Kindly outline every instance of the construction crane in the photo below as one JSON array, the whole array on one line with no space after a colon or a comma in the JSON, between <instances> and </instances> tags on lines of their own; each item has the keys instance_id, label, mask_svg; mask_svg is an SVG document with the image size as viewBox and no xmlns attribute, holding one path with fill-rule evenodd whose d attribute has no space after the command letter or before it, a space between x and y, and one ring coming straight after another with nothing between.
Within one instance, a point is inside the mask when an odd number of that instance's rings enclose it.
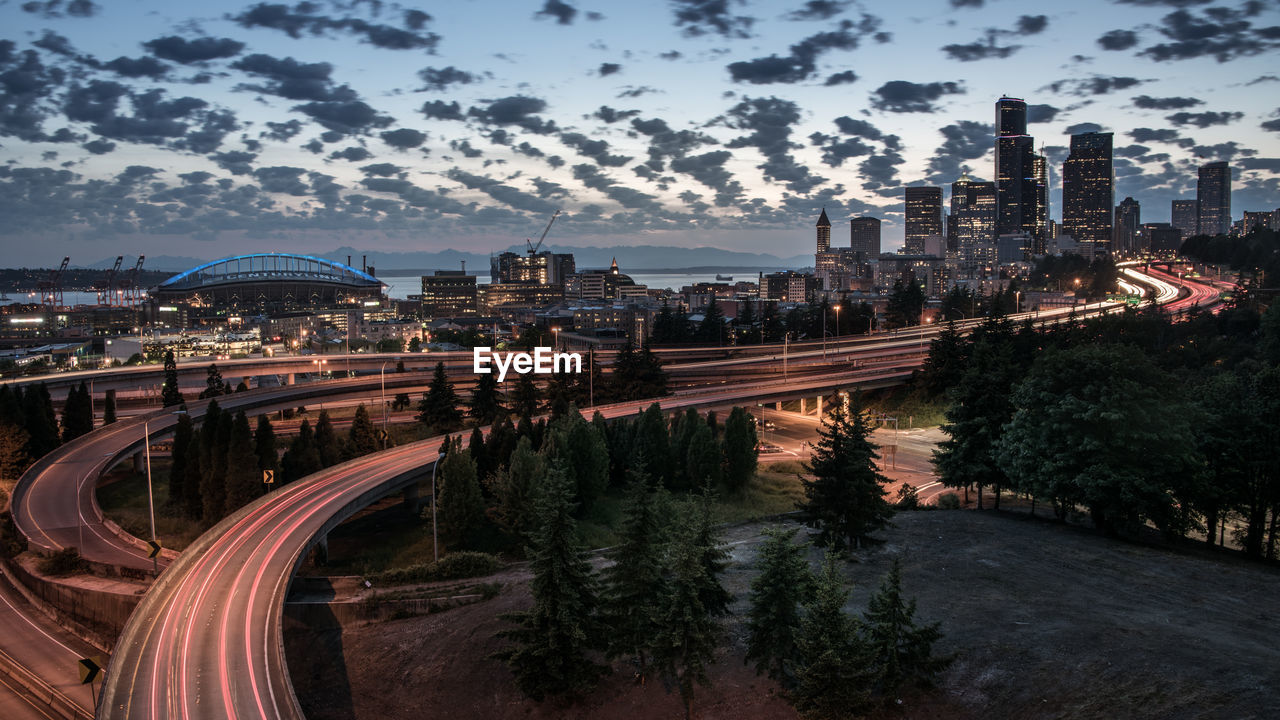
<instances>
[{"instance_id":1,"label":"construction crane","mask_svg":"<svg viewBox=\"0 0 1280 720\"><path fill-rule=\"evenodd\" d=\"M139 284L139 279L140 271L145 259L145 255L139 255L136 264L130 271L127 279L123 285L124 289L124 294L122 306L133 306L141 301L141 290Z\"/></svg>"},{"instance_id":2,"label":"construction crane","mask_svg":"<svg viewBox=\"0 0 1280 720\"><path fill-rule=\"evenodd\" d=\"M63 303L62 277L69 264L69 257L64 257L60 267L56 270L50 272L49 280L38 282L37 287L41 294L43 304L50 309L60 307Z\"/></svg>"},{"instance_id":3,"label":"construction crane","mask_svg":"<svg viewBox=\"0 0 1280 720\"><path fill-rule=\"evenodd\" d=\"M123 260L123 256L117 256L114 265L107 273L106 277L98 280L93 283L93 289L97 291L97 301L98 305L114 305L114 297L115 279L120 271Z\"/></svg>"},{"instance_id":4,"label":"construction crane","mask_svg":"<svg viewBox=\"0 0 1280 720\"><path fill-rule=\"evenodd\" d=\"M540 248L552 225L560 213L560 210L557 209L553 214L536 245L532 243L531 239L527 239L528 254L532 256L536 254Z\"/></svg>"}]
</instances>

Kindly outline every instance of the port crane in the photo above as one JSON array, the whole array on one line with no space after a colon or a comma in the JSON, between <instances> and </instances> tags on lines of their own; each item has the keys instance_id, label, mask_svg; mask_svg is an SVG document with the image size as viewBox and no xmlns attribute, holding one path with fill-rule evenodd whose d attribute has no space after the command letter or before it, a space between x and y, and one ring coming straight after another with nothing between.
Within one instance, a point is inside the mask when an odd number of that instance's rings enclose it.
<instances>
[{"instance_id":1,"label":"port crane","mask_svg":"<svg viewBox=\"0 0 1280 720\"><path fill-rule=\"evenodd\" d=\"M37 287L41 294L41 301L48 309L54 309L63 305L62 277L69 264L69 257L64 257L59 268L50 272L49 279L38 282Z\"/></svg>"}]
</instances>

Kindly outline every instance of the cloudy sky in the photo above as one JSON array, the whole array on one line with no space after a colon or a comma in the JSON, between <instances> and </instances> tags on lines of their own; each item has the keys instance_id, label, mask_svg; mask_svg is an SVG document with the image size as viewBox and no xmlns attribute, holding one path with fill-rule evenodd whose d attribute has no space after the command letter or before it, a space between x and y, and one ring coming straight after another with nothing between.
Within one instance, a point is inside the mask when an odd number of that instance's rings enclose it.
<instances>
[{"instance_id":1,"label":"cloudy sky","mask_svg":"<svg viewBox=\"0 0 1280 720\"><path fill-rule=\"evenodd\" d=\"M142 0L0 0L0 234L8 265L55 265L65 253L83 264L121 253L206 257L261 250L324 252L343 244L370 250L499 250L539 233L553 210L564 211L549 239L564 245L660 244L719 247L786 256L811 251L815 215L824 206L838 228L859 213L884 218L886 246L900 245L904 185L950 183L962 172L991 179L993 104L1004 93L1031 104L1032 132L1052 159L1055 186L1071 131L1114 131L1118 200L1129 194L1141 201L1143 221L1168 221L1170 199L1193 197L1196 165L1226 159L1235 167L1234 212L1280 206L1280 1L1088 0L1046 3L1005 0L919 0L915 2L676 0L621 3L598 0L455 0L437 3L317 0L283 4L207 0L197 3Z\"/></svg>"}]
</instances>

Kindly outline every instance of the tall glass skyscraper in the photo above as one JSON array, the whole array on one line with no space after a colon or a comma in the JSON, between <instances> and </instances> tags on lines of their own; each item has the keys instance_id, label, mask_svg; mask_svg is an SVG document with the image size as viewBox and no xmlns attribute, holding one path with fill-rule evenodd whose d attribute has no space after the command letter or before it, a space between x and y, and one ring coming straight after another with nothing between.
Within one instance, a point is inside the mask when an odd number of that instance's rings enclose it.
<instances>
[{"instance_id":1,"label":"tall glass skyscraper","mask_svg":"<svg viewBox=\"0 0 1280 720\"><path fill-rule=\"evenodd\" d=\"M1120 255L1134 255L1138 250L1138 233L1141 225L1140 216L1140 203L1131 197L1126 197L1115 209L1113 233L1112 253Z\"/></svg>"},{"instance_id":2,"label":"tall glass skyscraper","mask_svg":"<svg viewBox=\"0 0 1280 720\"><path fill-rule=\"evenodd\" d=\"M997 190L995 183L973 181L966 174L952 184L950 212L956 246L964 263L990 264L996 261Z\"/></svg>"},{"instance_id":3,"label":"tall glass skyscraper","mask_svg":"<svg viewBox=\"0 0 1280 720\"><path fill-rule=\"evenodd\" d=\"M1181 231L1181 236L1184 240L1197 234L1197 204L1195 200L1173 200L1171 208L1171 225Z\"/></svg>"},{"instance_id":4,"label":"tall glass skyscraper","mask_svg":"<svg viewBox=\"0 0 1280 720\"><path fill-rule=\"evenodd\" d=\"M925 237L943 235L942 208L942 195L941 188L936 186L905 188L906 211L905 220L905 234L904 253L914 255L923 255L925 250Z\"/></svg>"},{"instance_id":5,"label":"tall glass skyscraper","mask_svg":"<svg viewBox=\"0 0 1280 720\"><path fill-rule=\"evenodd\" d=\"M1113 134L1090 132L1072 135L1069 155L1063 166L1063 216L1062 231L1081 243L1093 243L1093 251L1106 250L1112 238L1112 219L1114 204L1114 177L1112 144Z\"/></svg>"},{"instance_id":6,"label":"tall glass skyscraper","mask_svg":"<svg viewBox=\"0 0 1280 720\"><path fill-rule=\"evenodd\" d=\"M1200 166L1197 188L1197 234L1217 235L1228 234L1231 228L1231 170L1227 163L1221 161Z\"/></svg>"},{"instance_id":7,"label":"tall glass skyscraper","mask_svg":"<svg viewBox=\"0 0 1280 720\"><path fill-rule=\"evenodd\" d=\"M878 218L865 216L851 219L850 223L851 241L851 248L856 253L862 253L863 259L874 258L880 254L881 240L881 222Z\"/></svg>"},{"instance_id":8,"label":"tall glass skyscraper","mask_svg":"<svg viewBox=\"0 0 1280 720\"><path fill-rule=\"evenodd\" d=\"M995 178L998 211L997 234L1028 233L1038 245L1044 242L1047 224L1047 192L1047 174L1037 171L1037 162L1043 162L1044 158L1034 153L1034 138L1027 134L1027 105L1022 99L1003 97L996 102Z\"/></svg>"}]
</instances>

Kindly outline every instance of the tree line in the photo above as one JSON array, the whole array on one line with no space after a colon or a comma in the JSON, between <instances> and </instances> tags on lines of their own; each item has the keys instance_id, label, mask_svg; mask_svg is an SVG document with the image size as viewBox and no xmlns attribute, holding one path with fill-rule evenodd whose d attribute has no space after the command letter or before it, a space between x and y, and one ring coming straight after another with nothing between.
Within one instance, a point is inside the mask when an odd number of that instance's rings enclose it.
<instances>
[{"instance_id":1,"label":"tree line","mask_svg":"<svg viewBox=\"0 0 1280 720\"><path fill-rule=\"evenodd\" d=\"M1201 534L1209 544L1221 539L1229 523L1248 556L1275 559L1280 528L1280 303L1261 311L1253 293L1245 290L1217 314L1193 312L1177 323L1157 306L1037 329L1028 323L1016 327L997 312L966 338L949 326L935 341L918 380L922 388L947 400L945 439L934 457L943 484L977 494L981 508L984 489L993 488L998 509L1002 490L1019 493L1050 506L1059 520L1082 508L1106 534L1134 534L1148 523L1170 537Z\"/></svg>"},{"instance_id":2,"label":"tree line","mask_svg":"<svg viewBox=\"0 0 1280 720\"><path fill-rule=\"evenodd\" d=\"M93 401L86 383L82 382L68 391L60 416L55 410L51 396L44 382L24 388L19 385L0 385L0 479L13 483L38 459L63 444L92 431L95 423ZM116 394L113 389L105 393L103 401L103 425L116 422Z\"/></svg>"},{"instance_id":3,"label":"tree line","mask_svg":"<svg viewBox=\"0 0 1280 720\"><path fill-rule=\"evenodd\" d=\"M1183 244L1180 253L1197 261L1228 266L1234 270L1259 275L1258 286L1266 288L1280 287L1280 232L1268 229L1256 229L1243 236L1210 235L1199 235L1188 238Z\"/></svg>"}]
</instances>

